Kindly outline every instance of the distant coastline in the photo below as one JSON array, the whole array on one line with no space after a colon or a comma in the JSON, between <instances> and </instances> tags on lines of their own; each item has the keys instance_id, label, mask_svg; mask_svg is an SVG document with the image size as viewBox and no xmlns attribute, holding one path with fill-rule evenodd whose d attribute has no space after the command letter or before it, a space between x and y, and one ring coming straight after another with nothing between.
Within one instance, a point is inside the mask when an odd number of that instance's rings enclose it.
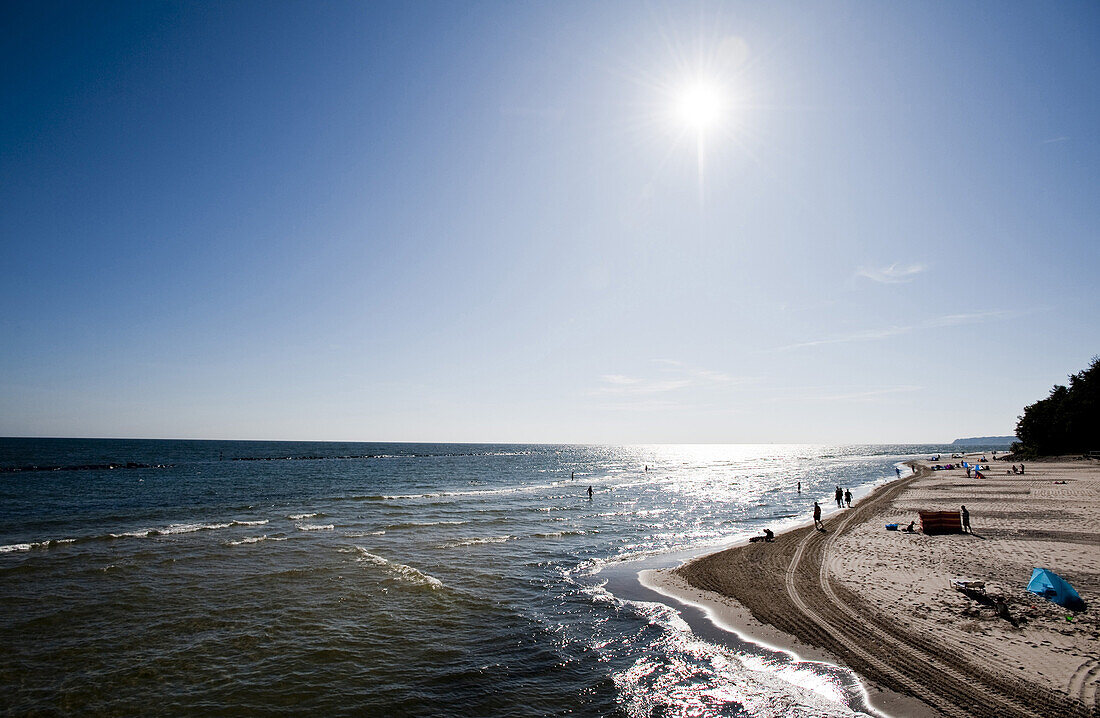
<instances>
[{"instance_id":1,"label":"distant coastline","mask_svg":"<svg viewBox=\"0 0 1100 718\"><path fill-rule=\"evenodd\" d=\"M1009 447L1013 442L1017 441L1017 437L1013 436L991 436L987 437L981 437L959 438L950 443L953 446L960 446L982 448L990 449L994 448Z\"/></svg>"}]
</instances>

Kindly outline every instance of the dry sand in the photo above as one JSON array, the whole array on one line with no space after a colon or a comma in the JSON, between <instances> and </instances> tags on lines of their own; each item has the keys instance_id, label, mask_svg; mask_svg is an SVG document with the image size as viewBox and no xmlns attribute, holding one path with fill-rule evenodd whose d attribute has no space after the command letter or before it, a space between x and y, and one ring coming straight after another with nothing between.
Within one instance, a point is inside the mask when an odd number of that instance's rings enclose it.
<instances>
[{"instance_id":1,"label":"dry sand","mask_svg":"<svg viewBox=\"0 0 1100 718\"><path fill-rule=\"evenodd\" d=\"M1098 716L1100 666L1100 461L1029 462L1025 476L1005 475L1012 463L993 462L984 480L968 479L962 470L932 471L918 461L919 474L883 486L850 509L826 519L826 533L805 527L777 536L775 543L743 545L700 558L672 572L655 572L645 582L685 601L707 604L722 621L749 637L792 650L805 658L823 658L852 668L865 678L875 707L894 716ZM919 509L956 510L967 505L975 535L927 535L885 531L885 523L909 524ZM1085 612L1073 613L1025 590L1033 567L1050 568L1072 584L1089 606ZM1017 626L951 587L954 577L985 581L987 594L1005 599Z\"/></svg>"}]
</instances>

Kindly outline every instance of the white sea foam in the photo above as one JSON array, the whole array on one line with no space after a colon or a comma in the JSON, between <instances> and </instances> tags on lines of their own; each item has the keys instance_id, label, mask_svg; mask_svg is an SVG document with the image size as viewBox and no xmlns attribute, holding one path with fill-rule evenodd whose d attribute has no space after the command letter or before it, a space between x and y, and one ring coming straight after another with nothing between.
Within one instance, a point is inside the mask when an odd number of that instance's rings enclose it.
<instances>
[{"instance_id":1,"label":"white sea foam","mask_svg":"<svg viewBox=\"0 0 1100 718\"><path fill-rule=\"evenodd\" d=\"M441 520L439 521L427 521L423 522L417 521L413 521L387 525L386 528L390 530L408 528L418 528L434 526L449 525L461 525L469 522L465 520Z\"/></svg>"},{"instance_id":2,"label":"white sea foam","mask_svg":"<svg viewBox=\"0 0 1100 718\"><path fill-rule=\"evenodd\" d=\"M305 519L321 517L325 515L323 512L316 512L312 513L304 513L289 515L288 517L290 520L297 521Z\"/></svg>"},{"instance_id":3,"label":"white sea foam","mask_svg":"<svg viewBox=\"0 0 1100 718\"><path fill-rule=\"evenodd\" d=\"M159 528L146 528L125 532L106 534L112 538L140 538L182 534L223 529L235 526L256 526L268 524L268 520L234 520L227 522L207 524L195 523L179 523Z\"/></svg>"},{"instance_id":4,"label":"white sea foam","mask_svg":"<svg viewBox=\"0 0 1100 718\"><path fill-rule=\"evenodd\" d=\"M696 638L678 612L663 604L627 601L622 605L653 625L663 628L662 637L628 668L611 675L628 716L639 716L680 711L689 704L693 715L714 716L724 715L731 704L740 706L750 715L771 718L792 716L853 717L862 714L845 704L842 687L833 678L794 668L781 669ZM613 652L615 642L607 642L597 648L603 653Z\"/></svg>"},{"instance_id":5,"label":"white sea foam","mask_svg":"<svg viewBox=\"0 0 1100 718\"><path fill-rule=\"evenodd\" d=\"M46 548L57 545L73 543L78 539L72 538L67 538L63 539L54 539L42 541L3 545L0 545L0 553L8 553L42 548Z\"/></svg>"},{"instance_id":6,"label":"white sea foam","mask_svg":"<svg viewBox=\"0 0 1100 718\"><path fill-rule=\"evenodd\" d=\"M303 531L308 531L331 530L335 529L334 524L327 524L323 525L315 524L296 524L296 529Z\"/></svg>"},{"instance_id":7,"label":"white sea foam","mask_svg":"<svg viewBox=\"0 0 1100 718\"><path fill-rule=\"evenodd\" d=\"M478 489L459 491L445 491L415 494L405 494L370 496L359 496L349 497L355 500L402 500L462 497L472 497L476 498L503 495L525 494L542 492L566 484L565 480L547 483L485 489ZM594 485L604 483L608 477L601 477L597 479L586 479ZM628 486L635 484L614 484L613 487Z\"/></svg>"},{"instance_id":8,"label":"white sea foam","mask_svg":"<svg viewBox=\"0 0 1100 718\"><path fill-rule=\"evenodd\" d=\"M535 538L559 538L565 536L573 536L586 535L589 533L599 533L598 530L589 531L585 530L565 530L559 531L533 534Z\"/></svg>"},{"instance_id":9,"label":"white sea foam","mask_svg":"<svg viewBox=\"0 0 1100 718\"><path fill-rule=\"evenodd\" d=\"M515 536L493 536L491 537L478 537L456 540L441 545L440 548L451 548L476 545L502 543L518 538Z\"/></svg>"},{"instance_id":10,"label":"white sea foam","mask_svg":"<svg viewBox=\"0 0 1100 718\"><path fill-rule=\"evenodd\" d=\"M378 531L360 532L348 532L344 534L346 536L350 538L360 538L370 536L378 536L387 534L385 530L376 530Z\"/></svg>"},{"instance_id":11,"label":"white sea foam","mask_svg":"<svg viewBox=\"0 0 1100 718\"><path fill-rule=\"evenodd\" d=\"M364 548L357 545L356 549L360 555L360 560L382 567L396 579L409 584L427 587L436 590L444 588L443 582L436 578L408 565L393 562L370 552Z\"/></svg>"},{"instance_id":12,"label":"white sea foam","mask_svg":"<svg viewBox=\"0 0 1100 718\"><path fill-rule=\"evenodd\" d=\"M276 541L283 541L287 540L287 537L271 537L267 535L255 537L248 537L234 541L227 541L225 545L230 546L244 545L256 543L267 540Z\"/></svg>"}]
</instances>

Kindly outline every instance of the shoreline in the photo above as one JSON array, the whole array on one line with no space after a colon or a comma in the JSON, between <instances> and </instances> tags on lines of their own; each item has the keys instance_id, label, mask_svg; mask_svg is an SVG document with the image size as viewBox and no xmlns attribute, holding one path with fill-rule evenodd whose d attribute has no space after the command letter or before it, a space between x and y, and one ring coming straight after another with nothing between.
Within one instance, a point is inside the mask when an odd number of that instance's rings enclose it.
<instances>
[{"instance_id":1,"label":"shoreline","mask_svg":"<svg viewBox=\"0 0 1100 718\"><path fill-rule=\"evenodd\" d=\"M796 661L825 663L838 666L847 667L843 657L757 618L748 607L729 596L690 584L679 572L680 568L709 557L753 546L746 538L720 550L695 556L676 568L646 569L638 572L638 581L644 587L680 604L699 608L717 628L733 633L744 641L789 654ZM875 712L891 718L934 718L940 715L918 699L875 682L857 671L867 702ZM869 501L878 493L900 482L915 479L920 475L914 461L904 462L913 470L913 474L888 480L871 488L857 503ZM813 519L807 519L775 534L776 542L793 534L813 530ZM842 515L844 510L833 510L827 514L823 513L823 520L828 521Z\"/></svg>"},{"instance_id":2,"label":"shoreline","mask_svg":"<svg viewBox=\"0 0 1100 718\"><path fill-rule=\"evenodd\" d=\"M823 663L846 668L842 659L820 647L804 642L797 637L760 621L743 605L719 594L693 587L672 570L649 569L639 572L639 583L644 587L678 604L694 607L704 612L711 623L722 630L732 633L744 641L788 654L797 662ZM878 714L892 718L933 718L939 715L917 699L869 681L867 677L857 673L868 704Z\"/></svg>"},{"instance_id":3,"label":"shoreline","mask_svg":"<svg viewBox=\"0 0 1100 718\"><path fill-rule=\"evenodd\" d=\"M1095 603L1100 570L1092 557L1100 535L1094 527L1082 532L1076 516L1063 519L1078 531L1052 531L1046 526L1065 504L1082 499L1081 517L1099 508L1100 471L1093 462L1082 465L1034 464L1030 475L1007 480L993 474L1008 465L994 464L982 485L965 478L963 471L932 471L924 461L913 461L917 473L882 484L850 508L825 517L827 533L806 524L778 533L774 543L744 543L692 559L675 569L652 569L638 573L639 583L678 602L700 608L715 625L746 640L786 652L802 660L823 661L851 669L859 676L874 710L899 718L947 715L1032 716L1095 716L1100 660L1095 659L1096 610L1088 610L1067 630L1057 607L1032 594L1021 595L1018 566L997 566L998 550L1039 549L1067 565L1080 570L1071 581L1086 600ZM961 496L984 516L1004 515L1020 527L988 530L985 536L929 536L883 531L879 519L916 518L913 506L944 511ZM1014 610L1027 613L1028 623L1018 630L950 589L949 579L961 566L965 575L1002 580L989 588L1007 597ZM1058 476L1075 490L1050 492ZM1043 675L1047 663L1058 667L1062 674ZM991 511L1007 501L1013 511Z\"/></svg>"}]
</instances>

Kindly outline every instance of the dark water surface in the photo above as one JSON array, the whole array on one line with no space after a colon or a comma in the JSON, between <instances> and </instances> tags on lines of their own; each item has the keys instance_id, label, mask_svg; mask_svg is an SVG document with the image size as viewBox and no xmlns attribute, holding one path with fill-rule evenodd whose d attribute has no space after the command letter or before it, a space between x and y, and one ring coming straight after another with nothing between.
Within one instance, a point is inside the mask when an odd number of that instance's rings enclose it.
<instances>
[{"instance_id":1,"label":"dark water surface","mask_svg":"<svg viewBox=\"0 0 1100 718\"><path fill-rule=\"evenodd\" d=\"M852 715L851 692L836 675L690 629L677 611L626 585L637 566L665 565L755 532L804 520L814 499L830 498L836 483L858 494L893 476L896 462L949 447L761 445L571 446L27 439L0 439L0 638L6 650L0 668L0 706L5 714L157 715L376 715L785 716ZM35 465L51 470L3 471Z\"/></svg>"}]
</instances>

